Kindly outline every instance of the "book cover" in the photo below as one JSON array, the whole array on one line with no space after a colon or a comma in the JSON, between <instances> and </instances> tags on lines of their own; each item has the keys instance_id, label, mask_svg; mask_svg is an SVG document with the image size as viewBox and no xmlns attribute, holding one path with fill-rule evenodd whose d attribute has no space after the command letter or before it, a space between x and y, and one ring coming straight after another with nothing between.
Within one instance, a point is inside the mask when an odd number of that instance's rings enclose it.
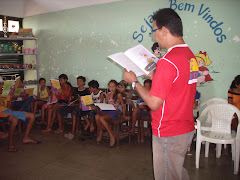
<instances>
[{"instance_id":1,"label":"book cover","mask_svg":"<svg viewBox=\"0 0 240 180\"><path fill-rule=\"evenodd\" d=\"M92 96L91 95L88 95L84 96L80 96L81 108L83 111L87 111L91 110L91 106L93 103Z\"/></svg>"},{"instance_id":2,"label":"book cover","mask_svg":"<svg viewBox=\"0 0 240 180\"><path fill-rule=\"evenodd\" d=\"M61 87L59 81L59 80L54 79L50 79L51 87L56 94L60 88L61 90Z\"/></svg>"},{"instance_id":3,"label":"book cover","mask_svg":"<svg viewBox=\"0 0 240 180\"><path fill-rule=\"evenodd\" d=\"M3 96L8 95L14 92L15 88L15 80L8 80L4 81L4 86L3 87L2 94Z\"/></svg>"},{"instance_id":4,"label":"book cover","mask_svg":"<svg viewBox=\"0 0 240 180\"><path fill-rule=\"evenodd\" d=\"M112 104L100 103L94 103L95 106L97 106L102 110L112 110L116 111L116 110Z\"/></svg>"},{"instance_id":5,"label":"book cover","mask_svg":"<svg viewBox=\"0 0 240 180\"><path fill-rule=\"evenodd\" d=\"M22 88L17 88L16 90L15 88L14 95L18 96L19 95L23 92L24 92L24 89Z\"/></svg>"},{"instance_id":6,"label":"book cover","mask_svg":"<svg viewBox=\"0 0 240 180\"><path fill-rule=\"evenodd\" d=\"M18 76L15 80L15 92L17 88L18 90L18 87L20 83L21 79L20 81L20 76Z\"/></svg>"},{"instance_id":7,"label":"book cover","mask_svg":"<svg viewBox=\"0 0 240 180\"><path fill-rule=\"evenodd\" d=\"M33 96L33 94L34 88L26 87L24 89L25 93L29 95L29 96Z\"/></svg>"},{"instance_id":8,"label":"book cover","mask_svg":"<svg viewBox=\"0 0 240 180\"><path fill-rule=\"evenodd\" d=\"M129 49L123 53L123 52L116 53L109 56L108 57L120 65L128 71L132 71L137 75L135 76L140 76L146 74L148 74L156 68L156 63L158 60L159 59L142 45L140 44L136 46Z\"/></svg>"}]
</instances>

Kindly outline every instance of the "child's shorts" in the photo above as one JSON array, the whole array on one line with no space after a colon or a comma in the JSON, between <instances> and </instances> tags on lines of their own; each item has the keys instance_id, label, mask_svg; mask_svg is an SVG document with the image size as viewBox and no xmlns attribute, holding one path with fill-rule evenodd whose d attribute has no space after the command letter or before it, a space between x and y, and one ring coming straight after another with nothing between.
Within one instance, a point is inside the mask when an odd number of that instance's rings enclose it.
<instances>
[{"instance_id":1,"label":"child's shorts","mask_svg":"<svg viewBox=\"0 0 240 180\"><path fill-rule=\"evenodd\" d=\"M2 113L7 114L11 115L9 114L14 115L12 116L18 119L21 119L25 124L27 122L26 117L26 112L22 111L12 111L7 109L7 110L2 111Z\"/></svg>"},{"instance_id":2,"label":"child's shorts","mask_svg":"<svg viewBox=\"0 0 240 180\"><path fill-rule=\"evenodd\" d=\"M117 111L113 110L103 110L101 111L103 115L108 114L110 116L112 120L116 120L117 118Z\"/></svg>"},{"instance_id":3,"label":"child's shorts","mask_svg":"<svg viewBox=\"0 0 240 180\"><path fill-rule=\"evenodd\" d=\"M87 116L87 115L89 111L83 111L77 106L76 105L72 113L72 114L76 115L77 118L80 118L82 116Z\"/></svg>"},{"instance_id":4,"label":"child's shorts","mask_svg":"<svg viewBox=\"0 0 240 180\"><path fill-rule=\"evenodd\" d=\"M139 113L137 115L138 117L149 116L150 116L150 111L145 111L142 109L140 109Z\"/></svg>"},{"instance_id":5,"label":"child's shorts","mask_svg":"<svg viewBox=\"0 0 240 180\"><path fill-rule=\"evenodd\" d=\"M67 117L68 114L73 112L73 111L75 107L65 106L60 107L57 111L56 110L57 114L59 114L63 117Z\"/></svg>"},{"instance_id":6,"label":"child's shorts","mask_svg":"<svg viewBox=\"0 0 240 180\"><path fill-rule=\"evenodd\" d=\"M97 114L97 110L90 110L89 119L95 119L95 115Z\"/></svg>"},{"instance_id":7,"label":"child's shorts","mask_svg":"<svg viewBox=\"0 0 240 180\"><path fill-rule=\"evenodd\" d=\"M68 101L66 100L61 99L59 100L58 101L59 104L63 103L68 104Z\"/></svg>"}]
</instances>

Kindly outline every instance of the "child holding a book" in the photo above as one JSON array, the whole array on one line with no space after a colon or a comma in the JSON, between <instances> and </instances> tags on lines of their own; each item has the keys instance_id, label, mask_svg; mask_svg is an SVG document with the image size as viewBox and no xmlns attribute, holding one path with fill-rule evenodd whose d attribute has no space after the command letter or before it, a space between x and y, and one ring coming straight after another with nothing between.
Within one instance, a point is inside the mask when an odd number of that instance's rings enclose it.
<instances>
[{"instance_id":1,"label":"child holding a book","mask_svg":"<svg viewBox=\"0 0 240 180\"><path fill-rule=\"evenodd\" d=\"M46 111L47 109L52 107L58 100L55 93L54 92L53 88L51 88L51 92L49 98L48 96L48 100L41 108L41 122L38 124L43 124L47 125L47 120L45 123L45 117Z\"/></svg>"},{"instance_id":2,"label":"child holding a book","mask_svg":"<svg viewBox=\"0 0 240 180\"><path fill-rule=\"evenodd\" d=\"M14 95L12 97L13 102L12 104L12 108L15 110L19 111L23 111L30 112L30 105L34 98L25 92L24 87L22 84L23 83L23 79L21 77L17 88L14 92Z\"/></svg>"},{"instance_id":3,"label":"child holding a book","mask_svg":"<svg viewBox=\"0 0 240 180\"><path fill-rule=\"evenodd\" d=\"M16 152L17 150L13 144L13 140L14 132L15 129L19 119L26 123L27 125L26 129L25 134L22 141L24 145L25 144L39 144L40 142L36 140L31 139L29 136L30 131L35 120L34 114L32 113L27 112L23 111L12 111L10 110L11 104L11 95L2 96L2 89L4 82L1 82L0 85L0 101L1 99L0 108L0 121L10 124L9 134L8 151L11 152Z\"/></svg>"},{"instance_id":4,"label":"child holding a book","mask_svg":"<svg viewBox=\"0 0 240 180\"><path fill-rule=\"evenodd\" d=\"M117 113L119 105L121 104L122 108L122 110L123 118L127 118L125 116L125 110L124 101L122 95L118 90L117 88L118 84L115 80L112 80L108 82L108 87L110 91L106 96L106 102L107 104L111 104L114 106L115 110L103 110L95 116L95 118L98 130L99 130L99 133L97 137L97 142L100 142L102 138L103 133L102 124L108 132L110 136L110 146L113 146L115 143L115 138L113 134L109 125L109 122L113 120L113 121L117 119Z\"/></svg>"},{"instance_id":5,"label":"child holding a book","mask_svg":"<svg viewBox=\"0 0 240 180\"><path fill-rule=\"evenodd\" d=\"M39 81L39 86L40 86L38 90L37 96L32 103L33 111L34 115L36 114L37 108L40 104L41 105L45 104L48 100L48 96L50 95L50 91L49 90L46 86L46 80L44 78L40 78Z\"/></svg>"},{"instance_id":6,"label":"child holding a book","mask_svg":"<svg viewBox=\"0 0 240 180\"><path fill-rule=\"evenodd\" d=\"M57 112L57 115L59 123L62 122L63 117L67 116L69 112L70 113L72 114L72 131L64 135L65 138L72 139L74 138L76 126L77 119L82 117L86 122L86 127L85 125L84 130L86 130L89 128L90 124L90 122L87 116L87 111L85 111L81 110L80 105L79 98L82 96L90 95L89 90L84 87L85 86L86 78L82 76L78 76L80 77L77 77L77 85L78 87L74 89L73 93L73 97L72 102L70 106L64 106L60 108Z\"/></svg>"},{"instance_id":7,"label":"child holding a book","mask_svg":"<svg viewBox=\"0 0 240 180\"><path fill-rule=\"evenodd\" d=\"M126 134L133 134L135 131L135 126L137 119L137 117L150 116L150 110L148 106L146 104L139 95L137 102L137 107L133 109L132 118L132 126L128 133ZM147 78L144 82L144 87L149 91L151 88L152 80L148 79Z\"/></svg>"},{"instance_id":8,"label":"child holding a book","mask_svg":"<svg viewBox=\"0 0 240 180\"><path fill-rule=\"evenodd\" d=\"M90 93L91 93L93 101L93 103L103 103L104 97L104 93L99 89L99 85L98 81L94 80L93 80L88 83ZM90 112L89 117L90 123L91 121L90 128L90 132L93 132L94 130L94 126L95 116L97 113L97 109L98 111L97 107L93 106L92 105L92 110Z\"/></svg>"},{"instance_id":9,"label":"child holding a book","mask_svg":"<svg viewBox=\"0 0 240 180\"><path fill-rule=\"evenodd\" d=\"M52 131L52 126L54 121L56 117L56 112L60 107L69 103L71 99L72 91L72 87L70 83L68 82L68 78L66 74L61 74L59 77L59 81L61 88L55 92L54 90L54 92L58 100L57 103L53 104L50 108L48 108L47 122L47 126L45 130L42 130L42 133L48 133ZM62 122L59 123L59 128L55 131L53 132L58 133L62 133L63 131L63 129ZM53 87L52 87L53 89L55 88Z\"/></svg>"}]
</instances>

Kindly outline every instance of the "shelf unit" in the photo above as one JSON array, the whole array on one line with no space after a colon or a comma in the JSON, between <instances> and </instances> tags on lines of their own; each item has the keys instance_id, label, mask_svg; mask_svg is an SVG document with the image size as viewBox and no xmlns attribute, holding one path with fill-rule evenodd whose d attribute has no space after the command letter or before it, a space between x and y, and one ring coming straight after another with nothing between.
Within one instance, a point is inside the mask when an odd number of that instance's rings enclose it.
<instances>
[{"instance_id":1,"label":"shelf unit","mask_svg":"<svg viewBox=\"0 0 240 180\"><path fill-rule=\"evenodd\" d=\"M31 40L35 41L35 47L38 51L38 39L35 37L24 37L12 38L8 38L0 37L0 42L7 41L12 41L10 42L18 41L22 41ZM38 53L33 53L29 54L25 53L0 53L0 57L3 56L23 56L23 64L25 64L25 60L24 56L29 56L29 55L37 57L35 58L36 62L36 66L38 67ZM36 77L38 81L39 77L38 68L33 68L35 69L26 68L28 69L0 69L0 72L7 72L16 71L14 72L19 71L31 71L35 70L36 72Z\"/></svg>"}]
</instances>

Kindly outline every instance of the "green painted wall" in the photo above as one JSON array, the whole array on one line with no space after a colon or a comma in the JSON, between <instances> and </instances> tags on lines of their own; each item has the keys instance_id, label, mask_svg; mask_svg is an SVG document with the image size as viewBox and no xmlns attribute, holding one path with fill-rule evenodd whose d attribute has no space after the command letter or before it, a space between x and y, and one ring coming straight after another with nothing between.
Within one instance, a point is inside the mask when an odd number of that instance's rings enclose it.
<instances>
[{"instance_id":1,"label":"green painted wall","mask_svg":"<svg viewBox=\"0 0 240 180\"><path fill-rule=\"evenodd\" d=\"M111 62L106 56L120 51L124 51L133 46L138 44L141 39L140 34L142 34L143 39L141 43L150 50L153 43L152 35L149 35L150 29L144 19L149 22L149 16L160 8L170 7L171 1L167 0L125 0L119 2L79 8L41 15L25 18L24 23L24 28L32 28L34 33L39 38L39 76L47 79L56 78L62 73L66 73L69 77L71 83L76 87L76 77L82 75L86 77L88 82L93 79L98 80L101 87L107 87L108 80L113 79L119 81L122 79L122 69ZM212 97L227 97L227 91L233 78L239 73L240 63L239 55L240 45L240 23L238 19L240 14L239 10L240 4L240 0L209 0L205 1L189 0L173 0L171 8L175 9L178 6L176 10L182 19L184 27L184 37L185 41L196 55L200 51L207 52L212 62L211 65L207 66L214 81L204 83L198 87L202 100ZM207 13L212 16L213 20L218 23L223 22L215 33L220 36L216 36L207 21L202 18ZM217 42L217 38L221 39L222 34L226 36L221 43ZM209 8L201 15L198 13L203 3L201 14L205 8ZM134 36L140 35L134 41L133 34L135 32ZM141 28L147 32L141 33Z\"/></svg>"}]
</instances>

